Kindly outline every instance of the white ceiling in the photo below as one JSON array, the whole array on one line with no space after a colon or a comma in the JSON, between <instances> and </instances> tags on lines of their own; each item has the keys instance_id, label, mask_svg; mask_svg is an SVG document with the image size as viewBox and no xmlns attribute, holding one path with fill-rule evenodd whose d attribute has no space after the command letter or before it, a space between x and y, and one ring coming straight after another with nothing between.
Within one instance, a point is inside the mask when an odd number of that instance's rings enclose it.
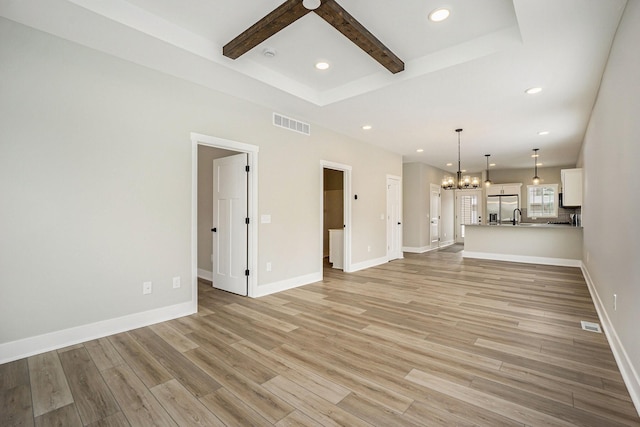
<instances>
[{"instance_id":1,"label":"white ceiling","mask_svg":"<svg viewBox=\"0 0 640 427\"><path fill-rule=\"evenodd\" d=\"M319 125L403 155L404 161L420 161L450 171L456 171L457 141L454 129L462 127L462 168L477 172L485 168L485 154L491 154L497 169L532 167L531 149L540 147L540 160L546 167L575 164L609 52L626 0L337 0L339 4L405 62L405 71L393 75L318 16L311 12L235 61L222 56L222 47L285 0L0 0L0 15L16 21L139 64L264 105L280 113L312 124ZM443 6L451 9L451 18L439 24L428 21L428 12ZM331 63L330 69L321 73L313 66L319 59ZM544 88L539 95L525 95L525 89L535 86ZM267 46L278 53L271 59L262 54ZM364 123L374 127L368 131L361 130ZM550 135L538 136L544 129Z\"/></svg>"}]
</instances>

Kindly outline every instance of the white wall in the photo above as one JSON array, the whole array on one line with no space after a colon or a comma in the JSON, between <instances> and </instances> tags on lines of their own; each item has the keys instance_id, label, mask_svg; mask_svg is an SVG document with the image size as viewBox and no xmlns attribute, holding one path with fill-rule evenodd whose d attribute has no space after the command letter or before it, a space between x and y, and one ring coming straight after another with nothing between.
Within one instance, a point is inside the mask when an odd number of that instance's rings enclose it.
<instances>
[{"instance_id":1,"label":"white wall","mask_svg":"<svg viewBox=\"0 0 640 427\"><path fill-rule=\"evenodd\" d=\"M615 39L584 141L581 162L584 169L584 202L583 207L584 245L583 259L588 273L597 293L605 323L609 322L613 333L610 337L611 343L628 363L621 366L635 382L627 383L640 411L640 336L638 330L640 323L640 232L638 188L634 173L640 160L640 146L638 139L640 132L640 85L637 80L640 75L640 56L637 51L640 34L640 1L633 0L628 2ZM617 311L613 307L613 294L617 294Z\"/></svg>"},{"instance_id":2,"label":"white wall","mask_svg":"<svg viewBox=\"0 0 640 427\"><path fill-rule=\"evenodd\" d=\"M311 138L271 126L272 110L227 96L28 28L0 18L0 195L0 353L2 344L191 301L191 202L192 150L190 131L259 146L259 211L273 215L271 224L260 224L258 287L321 273L322 252L320 203L322 187L321 159L353 166L353 191L360 196L353 204L353 262L361 262L386 256L386 224L378 216L386 211L386 174L402 175L401 156L313 126ZM154 283L154 294L142 296L142 282L149 280ZM182 276L183 287L172 290L171 281L174 276ZM273 262L273 272L264 272L265 261Z\"/></svg>"}]
</instances>

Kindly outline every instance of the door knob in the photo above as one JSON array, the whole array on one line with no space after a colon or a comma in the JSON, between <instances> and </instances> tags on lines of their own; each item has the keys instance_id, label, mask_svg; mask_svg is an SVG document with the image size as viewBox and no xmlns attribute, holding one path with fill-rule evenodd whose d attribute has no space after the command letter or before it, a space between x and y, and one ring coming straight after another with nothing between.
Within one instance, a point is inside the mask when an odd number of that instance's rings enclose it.
<instances>
[{"instance_id":1,"label":"door knob","mask_svg":"<svg viewBox=\"0 0 640 427\"><path fill-rule=\"evenodd\" d=\"M213 232L217 232L217 227L216 229L215 227L210 230Z\"/></svg>"}]
</instances>

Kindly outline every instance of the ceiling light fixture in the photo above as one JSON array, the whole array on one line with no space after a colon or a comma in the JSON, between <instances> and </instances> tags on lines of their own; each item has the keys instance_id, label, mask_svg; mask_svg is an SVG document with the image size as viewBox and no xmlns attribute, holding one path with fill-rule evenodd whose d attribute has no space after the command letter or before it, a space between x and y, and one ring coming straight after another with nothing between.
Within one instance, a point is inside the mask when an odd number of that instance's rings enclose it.
<instances>
[{"instance_id":1,"label":"ceiling light fixture","mask_svg":"<svg viewBox=\"0 0 640 427\"><path fill-rule=\"evenodd\" d=\"M541 87L532 87L525 90L525 93L530 95L539 93L543 90L542 89Z\"/></svg>"},{"instance_id":2,"label":"ceiling light fixture","mask_svg":"<svg viewBox=\"0 0 640 427\"><path fill-rule=\"evenodd\" d=\"M475 177L472 178L468 176L462 176L462 172L466 172L466 170L461 170L460 149L460 133L464 130L460 128L455 130L458 135L458 163L457 180L454 181L454 177L447 175L443 178L441 185L443 189L447 190L458 189L477 188L479 185L479 178Z\"/></svg>"},{"instance_id":3,"label":"ceiling light fixture","mask_svg":"<svg viewBox=\"0 0 640 427\"><path fill-rule=\"evenodd\" d=\"M450 12L448 9L444 8L440 8L431 12L428 17L432 22L441 22L445 20L450 16Z\"/></svg>"},{"instance_id":4,"label":"ceiling light fixture","mask_svg":"<svg viewBox=\"0 0 640 427\"><path fill-rule=\"evenodd\" d=\"M445 165L449 167L453 165L453 163L447 163L447 164Z\"/></svg>"},{"instance_id":5,"label":"ceiling light fixture","mask_svg":"<svg viewBox=\"0 0 640 427\"><path fill-rule=\"evenodd\" d=\"M417 149L416 152L420 153L424 152L424 149Z\"/></svg>"},{"instance_id":6,"label":"ceiling light fixture","mask_svg":"<svg viewBox=\"0 0 640 427\"><path fill-rule=\"evenodd\" d=\"M372 126L370 125L363 125L362 128L364 130L371 130L372 128Z\"/></svg>"},{"instance_id":7,"label":"ceiling light fixture","mask_svg":"<svg viewBox=\"0 0 640 427\"><path fill-rule=\"evenodd\" d=\"M263 49L263 55L268 58L272 58L276 56L276 50L272 48L268 47L267 47Z\"/></svg>"},{"instance_id":8,"label":"ceiling light fixture","mask_svg":"<svg viewBox=\"0 0 640 427\"><path fill-rule=\"evenodd\" d=\"M486 168L486 179L484 182L485 187L487 187L491 186L492 183L489 176L489 160L490 154L485 154L487 167Z\"/></svg>"},{"instance_id":9,"label":"ceiling light fixture","mask_svg":"<svg viewBox=\"0 0 640 427\"><path fill-rule=\"evenodd\" d=\"M538 151L540 150L537 148L532 150L535 152L532 156L534 159L534 176L532 180L532 181L534 185L538 185L540 182L540 177L538 176L538 172L537 167L538 169L538 164L537 160L539 156Z\"/></svg>"},{"instance_id":10,"label":"ceiling light fixture","mask_svg":"<svg viewBox=\"0 0 640 427\"><path fill-rule=\"evenodd\" d=\"M314 10L318 8L321 4L321 0L303 0L303 2L302 2L304 7L309 10Z\"/></svg>"},{"instance_id":11,"label":"ceiling light fixture","mask_svg":"<svg viewBox=\"0 0 640 427\"><path fill-rule=\"evenodd\" d=\"M319 70L326 70L331 66L326 62L319 62L315 64L315 67Z\"/></svg>"},{"instance_id":12,"label":"ceiling light fixture","mask_svg":"<svg viewBox=\"0 0 640 427\"><path fill-rule=\"evenodd\" d=\"M538 131L538 135L542 136L547 135L551 132L547 131L540 131L539 133Z\"/></svg>"}]
</instances>

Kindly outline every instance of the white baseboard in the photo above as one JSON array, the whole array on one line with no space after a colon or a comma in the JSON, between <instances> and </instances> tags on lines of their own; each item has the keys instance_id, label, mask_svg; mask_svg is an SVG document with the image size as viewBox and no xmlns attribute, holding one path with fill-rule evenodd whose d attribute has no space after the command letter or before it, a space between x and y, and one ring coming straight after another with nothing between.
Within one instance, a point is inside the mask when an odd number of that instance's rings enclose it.
<instances>
[{"instance_id":1,"label":"white baseboard","mask_svg":"<svg viewBox=\"0 0 640 427\"><path fill-rule=\"evenodd\" d=\"M403 251L405 252L414 253L425 253L431 251L437 250L454 244L456 242L450 241L448 242L441 242L441 244L437 247L426 246L422 247L403 247Z\"/></svg>"},{"instance_id":2,"label":"white baseboard","mask_svg":"<svg viewBox=\"0 0 640 427\"><path fill-rule=\"evenodd\" d=\"M213 279L212 272L202 269L198 268L197 273L198 278L201 278L212 282L212 277Z\"/></svg>"},{"instance_id":3,"label":"white baseboard","mask_svg":"<svg viewBox=\"0 0 640 427\"><path fill-rule=\"evenodd\" d=\"M323 277L322 271L309 274L267 284L257 286L255 292L249 297L259 297L268 295L305 285L317 282L322 281Z\"/></svg>"},{"instance_id":4,"label":"white baseboard","mask_svg":"<svg viewBox=\"0 0 640 427\"><path fill-rule=\"evenodd\" d=\"M585 265L582 263L581 268L590 293L604 331L612 350L615 359L631 398L640 416L640 377L617 334L599 295L596 287Z\"/></svg>"},{"instance_id":5,"label":"white baseboard","mask_svg":"<svg viewBox=\"0 0 640 427\"><path fill-rule=\"evenodd\" d=\"M463 258L472 258L512 262L536 264L560 266L573 267L581 267L582 263L581 260L532 256L514 255L479 252L474 252L463 250L462 255Z\"/></svg>"},{"instance_id":6,"label":"white baseboard","mask_svg":"<svg viewBox=\"0 0 640 427\"><path fill-rule=\"evenodd\" d=\"M165 321L197 313L197 305L192 300L184 303L97 322L10 342L0 344L0 364L16 360L92 340Z\"/></svg>"},{"instance_id":7,"label":"white baseboard","mask_svg":"<svg viewBox=\"0 0 640 427\"><path fill-rule=\"evenodd\" d=\"M368 260L362 262L356 263L351 265L350 271L344 271L350 273L362 270L384 264L390 261L386 256L380 258Z\"/></svg>"}]
</instances>

